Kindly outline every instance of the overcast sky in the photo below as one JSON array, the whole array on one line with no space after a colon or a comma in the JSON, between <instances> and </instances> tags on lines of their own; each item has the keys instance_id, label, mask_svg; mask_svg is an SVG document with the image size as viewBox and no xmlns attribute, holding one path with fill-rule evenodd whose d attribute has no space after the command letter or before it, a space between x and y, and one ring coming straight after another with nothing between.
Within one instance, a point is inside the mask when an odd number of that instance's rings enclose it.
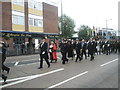
<instances>
[{"instance_id":1,"label":"overcast sky","mask_svg":"<svg viewBox=\"0 0 120 90\"><path fill-rule=\"evenodd\" d=\"M92 27L94 26L97 27L105 28L106 26L106 18L108 21L108 28L118 29L118 3L120 0L62 0L63 5L63 13L69 16L73 19L74 19L74 20L76 24L76 28L80 27L79 26L84 24L89 26ZM59 16L61 13L61 6L60 2L61 0L48 0L51 1L57 3L57 5L59 9ZM113 20L108 20L111 19ZM49 1L47 0L45 0L47 1Z\"/></svg>"}]
</instances>

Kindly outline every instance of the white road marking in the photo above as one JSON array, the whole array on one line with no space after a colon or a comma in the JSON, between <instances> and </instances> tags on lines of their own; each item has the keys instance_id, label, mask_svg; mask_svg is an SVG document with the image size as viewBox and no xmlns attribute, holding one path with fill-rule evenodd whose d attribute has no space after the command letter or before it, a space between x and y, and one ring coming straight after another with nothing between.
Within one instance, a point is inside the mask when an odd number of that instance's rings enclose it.
<instances>
[{"instance_id":1,"label":"white road marking","mask_svg":"<svg viewBox=\"0 0 120 90\"><path fill-rule=\"evenodd\" d=\"M22 79L22 80L10 83L0 86L0 88L2 88L14 85L20 83L30 80L40 77L50 74L64 70L64 68L59 68L61 69L54 70L46 73L40 74L29 76L24 78L23 76ZM18 79L18 78L17 77L17 79ZM20 78L19 77L19 79L20 79ZM25 80L25 78L26 78L26 79ZM15 80L15 79L14 78L14 80Z\"/></svg>"},{"instance_id":2,"label":"white road marking","mask_svg":"<svg viewBox=\"0 0 120 90\"><path fill-rule=\"evenodd\" d=\"M100 65L102 67L113 62L117 61L119 59L115 59L113 60L108 62L104 64Z\"/></svg>"},{"instance_id":3,"label":"white road marking","mask_svg":"<svg viewBox=\"0 0 120 90\"><path fill-rule=\"evenodd\" d=\"M40 62L34 62L36 63L24 64L18 65L17 67L21 66L30 65L38 64Z\"/></svg>"},{"instance_id":4,"label":"white road marking","mask_svg":"<svg viewBox=\"0 0 120 90\"><path fill-rule=\"evenodd\" d=\"M63 84L69 81L81 76L89 72L87 71L86 71L82 73L72 77L59 83L51 86L49 87L48 88L48 89L53 88L54 88Z\"/></svg>"},{"instance_id":5,"label":"white road marking","mask_svg":"<svg viewBox=\"0 0 120 90\"><path fill-rule=\"evenodd\" d=\"M16 62L15 65L16 66L20 63L18 62Z\"/></svg>"}]
</instances>

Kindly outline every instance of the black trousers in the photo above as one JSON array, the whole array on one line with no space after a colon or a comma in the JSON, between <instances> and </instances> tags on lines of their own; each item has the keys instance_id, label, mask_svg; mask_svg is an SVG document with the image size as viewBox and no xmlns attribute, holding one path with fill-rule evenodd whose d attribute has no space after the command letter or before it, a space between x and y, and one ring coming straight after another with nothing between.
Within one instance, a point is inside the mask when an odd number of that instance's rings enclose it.
<instances>
[{"instance_id":1,"label":"black trousers","mask_svg":"<svg viewBox=\"0 0 120 90\"><path fill-rule=\"evenodd\" d=\"M83 59L83 53L85 55L85 59L86 57L87 59L86 50L83 50L81 56Z\"/></svg>"},{"instance_id":2,"label":"black trousers","mask_svg":"<svg viewBox=\"0 0 120 90\"><path fill-rule=\"evenodd\" d=\"M40 68L43 68L43 58L45 60L48 66L50 66L50 64L47 57L45 57L42 55L40 55Z\"/></svg>"},{"instance_id":3,"label":"black trousers","mask_svg":"<svg viewBox=\"0 0 120 90\"><path fill-rule=\"evenodd\" d=\"M62 64L65 64L66 60L68 63L68 60L66 56L67 54L67 52L62 52L62 61L63 59Z\"/></svg>"},{"instance_id":4,"label":"black trousers","mask_svg":"<svg viewBox=\"0 0 120 90\"><path fill-rule=\"evenodd\" d=\"M8 70L11 69L6 66L4 64L6 57L6 55L4 53L2 56L2 70L5 71L3 70L8 71L10 71Z\"/></svg>"},{"instance_id":5,"label":"black trousers","mask_svg":"<svg viewBox=\"0 0 120 90\"><path fill-rule=\"evenodd\" d=\"M77 57L76 58L76 63L78 59L81 60L81 58L80 51L78 51L76 50Z\"/></svg>"}]
</instances>

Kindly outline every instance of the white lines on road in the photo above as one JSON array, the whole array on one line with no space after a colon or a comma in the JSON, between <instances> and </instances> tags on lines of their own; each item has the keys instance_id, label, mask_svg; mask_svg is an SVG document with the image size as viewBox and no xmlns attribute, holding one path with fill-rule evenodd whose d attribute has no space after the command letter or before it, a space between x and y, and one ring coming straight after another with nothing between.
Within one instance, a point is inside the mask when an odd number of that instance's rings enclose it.
<instances>
[{"instance_id":1,"label":"white lines on road","mask_svg":"<svg viewBox=\"0 0 120 90\"><path fill-rule=\"evenodd\" d=\"M16 62L15 65L16 66L20 63L18 62Z\"/></svg>"},{"instance_id":2,"label":"white lines on road","mask_svg":"<svg viewBox=\"0 0 120 90\"><path fill-rule=\"evenodd\" d=\"M59 83L51 86L46 89L54 88L63 84L69 81L81 76L89 72L87 71L86 71L82 73L72 77Z\"/></svg>"},{"instance_id":3,"label":"white lines on road","mask_svg":"<svg viewBox=\"0 0 120 90\"><path fill-rule=\"evenodd\" d=\"M119 59L115 59L113 60L108 62L104 64L100 65L102 67L113 62L117 61Z\"/></svg>"},{"instance_id":4,"label":"white lines on road","mask_svg":"<svg viewBox=\"0 0 120 90\"><path fill-rule=\"evenodd\" d=\"M7 81L11 81L14 80L12 81L18 80L20 80L15 82L9 83L5 85L0 86L0 88L2 88L10 86L24 82L30 80L40 77L50 74L64 70L64 68L59 68L61 69L54 70L46 73L34 75L25 77L21 77L22 80L19 79L21 78L12 79Z\"/></svg>"}]
</instances>

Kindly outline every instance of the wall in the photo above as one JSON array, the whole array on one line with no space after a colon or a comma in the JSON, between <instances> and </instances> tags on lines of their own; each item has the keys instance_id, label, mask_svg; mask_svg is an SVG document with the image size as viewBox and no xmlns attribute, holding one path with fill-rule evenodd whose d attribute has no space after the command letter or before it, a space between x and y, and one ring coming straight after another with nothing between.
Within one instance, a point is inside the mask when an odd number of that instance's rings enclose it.
<instances>
[{"instance_id":1,"label":"wall","mask_svg":"<svg viewBox=\"0 0 120 90\"><path fill-rule=\"evenodd\" d=\"M55 6L44 3L43 4L43 28L45 33L58 33L58 8Z\"/></svg>"}]
</instances>

